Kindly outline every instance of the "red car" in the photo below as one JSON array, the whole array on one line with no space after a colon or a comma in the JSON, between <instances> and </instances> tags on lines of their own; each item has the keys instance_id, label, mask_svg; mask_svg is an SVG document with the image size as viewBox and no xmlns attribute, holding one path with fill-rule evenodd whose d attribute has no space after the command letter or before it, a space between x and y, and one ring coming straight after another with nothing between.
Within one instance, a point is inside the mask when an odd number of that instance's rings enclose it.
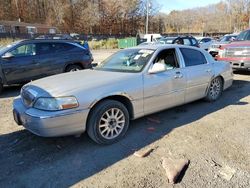
<instances>
[{"instance_id":1,"label":"red car","mask_svg":"<svg viewBox=\"0 0 250 188\"><path fill-rule=\"evenodd\" d=\"M250 70L250 28L240 33L238 37L235 39L237 40L229 44L222 46L216 59L220 61L225 61L229 62L234 70Z\"/></svg>"}]
</instances>

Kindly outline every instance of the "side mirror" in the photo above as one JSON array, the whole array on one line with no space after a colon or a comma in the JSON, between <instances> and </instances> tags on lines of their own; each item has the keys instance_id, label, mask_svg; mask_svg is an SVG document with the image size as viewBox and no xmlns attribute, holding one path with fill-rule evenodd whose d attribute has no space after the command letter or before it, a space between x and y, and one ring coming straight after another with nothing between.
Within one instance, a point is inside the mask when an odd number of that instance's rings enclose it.
<instances>
[{"instance_id":1,"label":"side mirror","mask_svg":"<svg viewBox=\"0 0 250 188\"><path fill-rule=\"evenodd\" d=\"M153 64L153 65L149 70L149 74L153 74L162 72L166 71L166 67L165 64L161 63L157 63Z\"/></svg>"},{"instance_id":2,"label":"side mirror","mask_svg":"<svg viewBox=\"0 0 250 188\"><path fill-rule=\"evenodd\" d=\"M6 53L1 57L4 59L9 59L13 57L14 57L12 53L8 52Z\"/></svg>"}]
</instances>

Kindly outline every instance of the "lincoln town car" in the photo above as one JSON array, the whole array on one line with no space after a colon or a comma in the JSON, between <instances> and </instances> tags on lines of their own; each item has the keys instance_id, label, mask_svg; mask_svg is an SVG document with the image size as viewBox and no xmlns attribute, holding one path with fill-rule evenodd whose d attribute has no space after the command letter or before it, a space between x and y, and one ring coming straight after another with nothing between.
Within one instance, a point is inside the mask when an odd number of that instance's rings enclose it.
<instances>
[{"instance_id":1,"label":"lincoln town car","mask_svg":"<svg viewBox=\"0 0 250 188\"><path fill-rule=\"evenodd\" d=\"M210 102L217 100L223 94L221 93L232 85L233 78L232 69L229 63L214 60L210 54L204 50L194 47L169 44L171 45L147 45L121 50L114 54L94 68L89 70L84 70L52 76L28 83L22 87L20 95L14 100L13 107L13 113L16 123L23 126L31 132L37 135L45 137L53 137L69 135L78 135L86 131L91 139L100 144L111 144L116 142L124 136L130 125L132 120L176 106L182 105L203 98Z\"/></svg>"}]
</instances>

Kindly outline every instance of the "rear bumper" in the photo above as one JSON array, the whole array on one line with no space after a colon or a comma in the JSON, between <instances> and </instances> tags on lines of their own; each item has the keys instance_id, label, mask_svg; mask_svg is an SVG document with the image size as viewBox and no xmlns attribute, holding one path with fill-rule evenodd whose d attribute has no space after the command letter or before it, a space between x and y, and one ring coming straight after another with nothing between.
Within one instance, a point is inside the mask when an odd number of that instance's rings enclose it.
<instances>
[{"instance_id":1,"label":"rear bumper","mask_svg":"<svg viewBox=\"0 0 250 188\"><path fill-rule=\"evenodd\" d=\"M79 110L71 111L63 112L65 111L57 112L46 112L32 108L26 108L23 104L20 98L14 99L13 108L13 113L15 121L19 124L23 125L26 129L35 134L39 136L48 137L53 137L71 135L78 134L84 132L86 128L86 123L87 117L89 110Z\"/></svg>"}]
</instances>

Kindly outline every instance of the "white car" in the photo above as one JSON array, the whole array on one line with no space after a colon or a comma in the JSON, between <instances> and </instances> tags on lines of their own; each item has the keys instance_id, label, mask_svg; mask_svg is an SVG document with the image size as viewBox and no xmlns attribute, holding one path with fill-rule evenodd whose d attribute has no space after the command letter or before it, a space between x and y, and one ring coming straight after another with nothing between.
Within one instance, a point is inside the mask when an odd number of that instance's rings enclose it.
<instances>
[{"instance_id":1,"label":"white car","mask_svg":"<svg viewBox=\"0 0 250 188\"><path fill-rule=\"evenodd\" d=\"M212 38L208 37L201 37L203 38L199 38L198 40L200 48L205 49L203 50L208 50L211 45L211 44L215 42Z\"/></svg>"},{"instance_id":2,"label":"white car","mask_svg":"<svg viewBox=\"0 0 250 188\"><path fill-rule=\"evenodd\" d=\"M221 96L223 91L232 85L233 76L230 64L225 62L216 62L209 53L198 48L181 45L151 45L149 46L140 46L133 48L123 50L116 53L92 70L87 70L68 73L50 77L34 81L26 85L22 88L21 95L14 100L13 111L15 121L35 134L42 136L49 137L79 134L86 131L90 137L96 142L100 144L110 144L115 142L124 136L129 127L130 121L141 117L203 98L209 101L215 101Z\"/></svg>"},{"instance_id":3,"label":"white car","mask_svg":"<svg viewBox=\"0 0 250 188\"><path fill-rule=\"evenodd\" d=\"M236 39L238 35L236 34L229 34L224 36L220 39L221 40L215 42L211 44L208 50L208 51L214 58L217 54L218 56L219 49L223 46L230 43L231 42L235 40L236 40Z\"/></svg>"}]
</instances>

